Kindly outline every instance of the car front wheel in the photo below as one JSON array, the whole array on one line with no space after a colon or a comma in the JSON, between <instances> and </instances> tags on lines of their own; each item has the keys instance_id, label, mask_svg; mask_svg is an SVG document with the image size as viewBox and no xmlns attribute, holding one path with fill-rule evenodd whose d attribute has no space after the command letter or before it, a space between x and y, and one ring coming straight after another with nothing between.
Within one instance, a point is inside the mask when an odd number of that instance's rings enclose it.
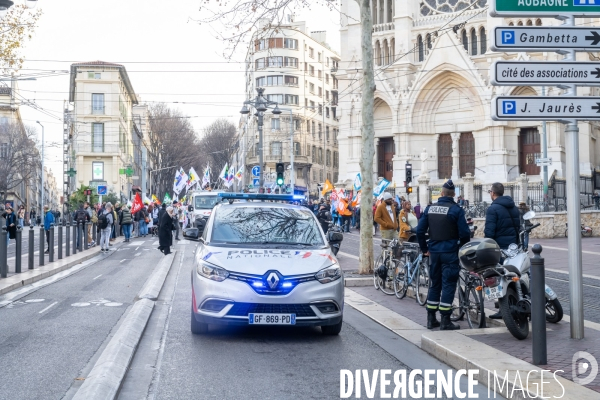
<instances>
[{"instance_id":1,"label":"car front wheel","mask_svg":"<svg viewBox=\"0 0 600 400\"><path fill-rule=\"evenodd\" d=\"M208 332L208 324L196 321L193 311L191 313L191 332L194 334L204 334Z\"/></svg>"},{"instance_id":2,"label":"car front wheel","mask_svg":"<svg viewBox=\"0 0 600 400\"><path fill-rule=\"evenodd\" d=\"M329 335L333 336L339 334L342 328L343 320L340 320L340 322L334 325L321 326L322 333L325 335Z\"/></svg>"}]
</instances>

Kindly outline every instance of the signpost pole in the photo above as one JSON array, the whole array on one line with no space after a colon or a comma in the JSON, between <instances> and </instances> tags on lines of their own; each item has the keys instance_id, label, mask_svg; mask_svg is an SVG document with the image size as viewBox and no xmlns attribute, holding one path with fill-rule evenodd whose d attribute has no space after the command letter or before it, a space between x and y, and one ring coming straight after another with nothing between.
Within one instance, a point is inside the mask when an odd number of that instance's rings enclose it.
<instances>
[{"instance_id":1,"label":"signpost pole","mask_svg":"<svg viewBox=\"0 0 600 400\"><path fill-rule=\"evenodd\" d=\"M571 339L584 339L584 332L583 297L581 239L580 230L580 201L579 197L580 189L579 148L579 132L577 120L572 120L566 125L565 134L567 210L569 261L569 277L570 325ZM575 50L570 49L565 58L574 62L576 58ZM565 26L574 26L574 16L569 16L565 21ZM572 85L568 95L577 96L577 85Z\"/></svg>"},{"instance_id":2,"label":"signpost pole","mask_svg":"<svg viewBox=\"0 0 600 400\"><path fill-rule=\"evenodd\" d=\"M547 129L546 121L542 121L542 156L545 160L548 157L547 152ZM549 166L545 165L542 167L543 171L543 184L544 198L546 205L548 201L548 167ZM542 86L542 96L545 97L545 86ZM546 209L543 211L548 211ZM547 205L545 207L547 208Z\"/></svg>"}]
</instances>

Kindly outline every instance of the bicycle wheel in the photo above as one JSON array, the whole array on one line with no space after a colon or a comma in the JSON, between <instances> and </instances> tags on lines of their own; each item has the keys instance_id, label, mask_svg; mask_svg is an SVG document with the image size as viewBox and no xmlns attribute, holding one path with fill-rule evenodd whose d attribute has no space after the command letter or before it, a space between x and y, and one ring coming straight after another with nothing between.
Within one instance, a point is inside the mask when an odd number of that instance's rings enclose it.
<instances>
[{"instance_id":1,"label":"bicycle wheel","mask_svg":"<svg viewBox=\"0 0 600 400\"><path fill-rule=\"evenodd\" d=\"M390 259L392 258L387 258L386 261L387 270L386 271L386 275L385 279L382 279L380 283L380 290L385 294L390 295L394 295L394 279L396 275L395 263Z\"/></svg>"},{"instance_id":2,"label":"bicycle wheel","mask_svg":"<svg viewBox=\"0 0 600 400\"><path fill-rule=\"evenodd\" d=\"M454 299L452 305L452 312L450 318L454 322L458 321L463 320L464 314L464 310L463 306L464 302L464 291L460 284L460 280L457 286L457 294Z\"/></svg>"},{"instance_id":3,"label":"bicycle wheel","mask_svg":"<svg viewBox=\"0 0 600 400\"><path fill-rule=\"evenodd\" d=\"M373 273L374 285L375 289L379 290L380 288L380 282L381 280L379 276L377 271L379 266L382 265L383 261L383 255L381 255L375 260L374 264Z\"/></svg>"},{"instance_id":4,"label":"bicycle wheel","mask_svg":"<svg viewBox=\"0 0 600 400\"><path fill-rule=\"evenodd\" d=\"M428 270L426 263L421 263L417 277L416 294L416 299L419 305L423 306L426 304L430 282Z\"/></svg>"},{"instance_id":5,"label":"bicycle wheel","mask_svg":"<svg viewBox=\"0 0 600 400\"><path fill-rule=\"evenodd\" d=\"M588 229L590 230L582 230L582 236L585 237L591 237L592 235L592 229Z\"/></svg>"},{"instance_id":6,"label":"bicycle wheel","mask_svg":"<svg viewBox=\"0 0 600 400\"><path fill-rule=\"evenodd\" d=\"M403 261L397 261L399 271L394 280L394 292L397 298L400 299L404 298L406 296L408 287L408 277L409 275L408 268Z\"/></svg>"},{"instance_id":7,"label":"bicycle wheel","mask_svg":"<svg viewBox=\"0 0 600 400\"><path fill-rule=\"evenodd\" d=\"M482 291L477 291L473 285L469 283L468 287L468 291L465 292L466 296L465 301L465 315L466 315L468 324L471 329L478 328L485 328L485 316L484 311Z\"/></svg>"}]
</instances>

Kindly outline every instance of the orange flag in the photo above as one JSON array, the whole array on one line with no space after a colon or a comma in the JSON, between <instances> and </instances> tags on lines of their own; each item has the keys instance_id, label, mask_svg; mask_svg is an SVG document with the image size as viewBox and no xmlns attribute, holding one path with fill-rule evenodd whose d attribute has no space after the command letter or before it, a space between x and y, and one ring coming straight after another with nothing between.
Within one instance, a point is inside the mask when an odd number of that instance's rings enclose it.
<instances>
[{"instance_id":1,"label":"orange flag","mask_svg":"<svg viewBox=\"0 0 600 400\"><path fill-rule=\"evenodd\" d=\"M323 187L322 193L323 197L327 192L331 191L334 187L328 179L327 179Z\"/></svg>"}]
</instances>

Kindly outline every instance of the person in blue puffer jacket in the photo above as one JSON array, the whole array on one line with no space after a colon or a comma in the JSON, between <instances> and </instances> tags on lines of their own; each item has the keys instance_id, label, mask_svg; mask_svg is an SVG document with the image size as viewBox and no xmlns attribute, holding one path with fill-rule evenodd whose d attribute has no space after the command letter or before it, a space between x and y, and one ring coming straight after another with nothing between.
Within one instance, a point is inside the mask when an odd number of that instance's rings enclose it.
<instances>
[{"instance_id":1,"label":"person in blue puffer jacket","mask_svg":"<svg viewBox=\"0 0 600 400\"><path fill-rule=\"evenodd\" d=\"M498 245L501 249L508 249L509 245L513 243L519 244L520 213L513 200L510 196L504 196L504 186L499 182L492 184L489 192L493 201L489 208L487 209L484 232L485 238L490 238L496 241Z\"/></svg>"},{"instance_id":2,"label":"person in blue puffer jacket","mask_svg":"<svg viewBox=\"0 0 600 400\"><path fill-rule=\"evenodd\" d=\"M49 253L49 247L50 229L53 224L54 224L55 220L53 213L49 210L49 206L45 204L44 209L44 228L46 236L47 245L47 249L44 253Z\"/></svg>"}]
</instances>

